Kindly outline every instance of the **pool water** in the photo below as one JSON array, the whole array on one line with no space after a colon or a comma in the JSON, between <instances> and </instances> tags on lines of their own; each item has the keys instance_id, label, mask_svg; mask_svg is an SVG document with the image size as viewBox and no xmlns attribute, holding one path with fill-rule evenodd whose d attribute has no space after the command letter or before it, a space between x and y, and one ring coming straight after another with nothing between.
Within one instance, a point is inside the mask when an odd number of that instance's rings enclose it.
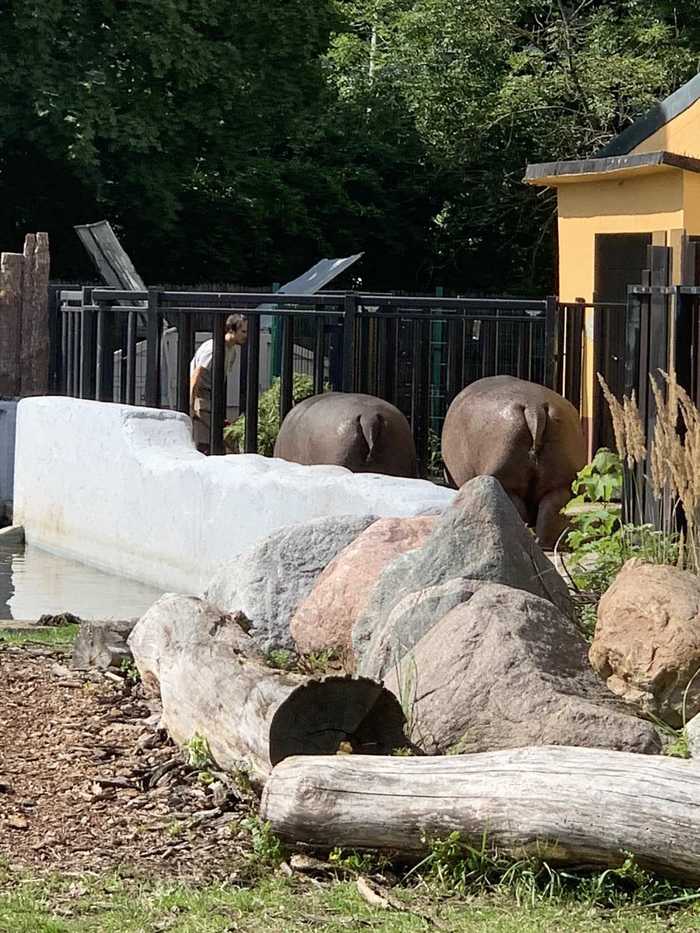
<instances>
[{"instance_id":1,"label":"pool water","mask_svg":"<svg viewBox=\"0 0 700 933\"><path fill-rule=\"evenodd\" d=\"M4 544L0 539L0 620L15 620L34 621L44 614L56 614L70 612L83 619L127 619L139 617L162 595L162 591L139 582L109 574L72 560L57 556L36 547L19 544Z\"/></svg>"}]
</instances>

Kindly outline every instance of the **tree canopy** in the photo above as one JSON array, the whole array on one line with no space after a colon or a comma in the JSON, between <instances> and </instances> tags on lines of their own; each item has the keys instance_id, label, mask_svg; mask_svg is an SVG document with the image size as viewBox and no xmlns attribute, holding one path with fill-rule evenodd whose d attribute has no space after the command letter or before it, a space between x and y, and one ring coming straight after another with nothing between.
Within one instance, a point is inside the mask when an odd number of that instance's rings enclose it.
<instances>
[{"instance_id":1,"label":"tree canopy","mask_svg":"<svg viewBox=\"0 0 700 933\"><path fill-rule=\"evenodd\" d=\"M530 292L552 289L553 195L527 189L521 182L527 162L587 156L696 71L700 37L700 0L433 0L149 0L5 0L0 13L0 248L16 248L25 230L47 229L51 235L54 273L68 279L90 271L71 225L107 217L114 225L147 282L220 280L257 284L290 278L320 257L366 250L362 273L365 285L424 290L438 284L465 291Z\"/></svg>"}]
</instances>

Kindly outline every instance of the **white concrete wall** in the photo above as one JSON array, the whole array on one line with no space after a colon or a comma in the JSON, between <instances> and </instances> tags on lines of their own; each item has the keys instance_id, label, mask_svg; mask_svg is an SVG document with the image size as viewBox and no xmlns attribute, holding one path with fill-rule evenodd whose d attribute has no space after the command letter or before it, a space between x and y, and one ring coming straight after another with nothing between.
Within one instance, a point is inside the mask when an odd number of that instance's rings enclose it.
<instances>
[{"instance_id":1,"label":"white concrete wall","mask_svg":"<svg viewBox=\"0 0 700 933\"><path fill-rule=\"evenodd\" d=\"M15 429L17 402L10 400L8 401L0 401L0 519L4 514L6 504L11 503L13 495L14 462L15 450Z\"/></svg>"},{"instance_id":2,"label":"white concrete wall","mask_svg":"<svg viewBox=\"0 0 700 933\"><path fill-rule=\"evenodd\" d=\"M24 524L27 540L59 554L163 588L181 592L201 592L219 563L231 559L277 528L322 516L372 513L382 516L405 516L448 505L454 493L421 480L397 479L371 474L352 474L341 467L307 467L251 455L206 458L192 445L190 419L180 413L55 397L23 399L18 411L15 487L15 524Z\"/></svg>"}]
</instances>

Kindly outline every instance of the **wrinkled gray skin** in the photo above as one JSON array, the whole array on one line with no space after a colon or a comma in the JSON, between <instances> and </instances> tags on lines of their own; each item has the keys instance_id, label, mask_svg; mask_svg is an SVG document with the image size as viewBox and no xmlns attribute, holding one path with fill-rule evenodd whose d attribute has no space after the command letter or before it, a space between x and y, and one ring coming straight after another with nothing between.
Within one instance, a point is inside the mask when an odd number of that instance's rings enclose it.
<instances>
[{"instance_id":1,"label":"wrinkled gray skin","mask_svg":"<svg viewBox=\"0 0 700 933\"><path fill-rule=\"evenodd\" d=\"M567 524L560 511L571 498L570 486L577 473L587 462L586 445L577 410L566 400L548 388L507 375L482 379L465 388L453 401L448 411L442 432L442 454L448 481L459 488L477 475L491 475L499 480L525 522L535 530L539 543L546 548L553 547Z\"/></svg>"},{"instance_id":2,"label":"wrinkled gray skin","mask_svg":"<svg viewBox=\"0 0 700 933\"><path fill-rule=\"evenodd\" d=\"M274 457L306 465L326 464L343 466L354 472L374 472L393 476L416 477L417 467L415 447L410 427L404 415L392 405L376 397L362 394L329 392L306 399L295 406L284 419L274 449Z\"/></svg>"}]
</instances>

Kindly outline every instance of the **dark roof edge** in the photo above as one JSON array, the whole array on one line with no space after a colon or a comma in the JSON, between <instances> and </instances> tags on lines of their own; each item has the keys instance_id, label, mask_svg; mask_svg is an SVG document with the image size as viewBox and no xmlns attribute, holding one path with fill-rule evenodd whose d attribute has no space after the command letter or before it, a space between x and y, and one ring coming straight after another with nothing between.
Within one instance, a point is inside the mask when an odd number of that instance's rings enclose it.
<instances>
[{"instance_id":1,"label":"dark roof edge","mask_svg":"<svg viewBox=\"0 0 700 933\"><path fill-rule=\"evenodd\" d=\"M663 151L658 152L581 160L532 164L527 166L525 178L526 182L548 177L593 174L602 174L639 167L663 165L700 174L700 159Z\"/></svg>"},{"instance_id":2,"label":"dark roof edge","mask_svg":"<svg viewBox=\"0 0 700 933\"><path fill-rule=\"evenodd\" d=\"M628 127L624 131L614 138L597 153L597 157L604 157L627 154L635 147L690 107L700 99L700 74L698 74Z\"/></svg>"}]
</instances>

